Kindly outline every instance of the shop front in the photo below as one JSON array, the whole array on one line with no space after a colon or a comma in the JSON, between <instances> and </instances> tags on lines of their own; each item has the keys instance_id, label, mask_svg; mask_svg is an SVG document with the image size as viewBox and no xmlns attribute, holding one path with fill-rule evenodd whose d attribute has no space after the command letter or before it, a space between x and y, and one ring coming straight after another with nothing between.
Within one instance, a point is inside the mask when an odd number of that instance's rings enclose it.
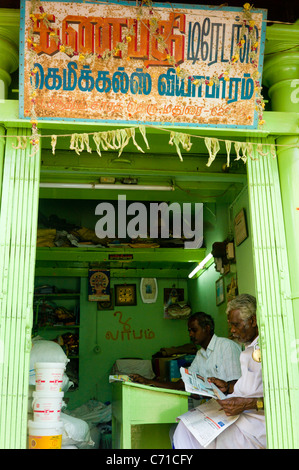
<instances>
[{"instance_id":1,"label":"shop front","mask_svg":"<svg viewBox=\"0 0 299 470\"><path fill-rule=\"evenodd\" d=\"M185 314L170 316L165 303L172 290L194 312L202 309L214 317L218 336L229 336L225 310L228 301L238 292L255 295L258 306L259 346L261 350L268 448L298 448L299 386L298 355L299 321L298 281L299 251L296 235L299 227L298 164L299 65L298 54L299 23L266 25L266 10L257 7L181 8L174 9L147 3L139 7L111 2L105 7L96 3L21 1L21 10L2 9L0 48L1 109L0 170L1 269L0 370L0 448L15 449L27 448L29 371L33 337L64 341L69 354L75 386L66 393L70 411L89 401L111 402L115 397L108 377L117 360L128 358L149 361L160 349L189 343ZM162 443L168 448L168 432L174 416L163 413L169 399L182 411L181 398L162 397L155 421L135 420L136 427L146 424L160 426ZM77 311L69 321L51 322L41 308L55 303L61 316ZM131 433L134 445L125 441L124 446L142 447L141 434L156 448L159 444L151 439L151 427ZM215 258L215 242L225 246L225 256ZM167 218L155 213L158 204L163 204ZM212 253L195 274L189 274ZM130 416L143 412L141 404ZM101 291L94 290L100 278ZM262 83L268 99L263 98ZM38 290L46 285L51 291ZM116 436L112 445L120 445Z\"/></svg>"}]
</instances>

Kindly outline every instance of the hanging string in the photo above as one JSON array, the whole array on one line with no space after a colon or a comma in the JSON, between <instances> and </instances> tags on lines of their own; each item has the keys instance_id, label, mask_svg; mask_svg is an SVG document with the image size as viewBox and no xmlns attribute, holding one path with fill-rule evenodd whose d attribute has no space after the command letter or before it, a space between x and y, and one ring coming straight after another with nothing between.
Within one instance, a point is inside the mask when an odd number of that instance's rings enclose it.
<instances>
[{"instance_id":1,"label":"hanging string","mask_svg":"<svg viewBox=\"0 0 299 470\"><path fill-rule=\"evenodd\" d=\"M139 129L146 143L148 149L150 148L147 141L145 136L145 132L146 128L151 128L160 131L165 132L170 134L174 132L159 126L152 125L148 124L145 124L141 126L133 126L126 129ZM40 138L48 138L53 139L53 143L57 143L57 138L63 138L72 137L75 133L70 133L66 134L52 135L42 134L38 134L37 137ZM283 148L297 148L299 145L299 143L293 144L275 144L265 143L262 145L271 147L271 146ZM185 135L187 140L195 138L202 139L206 139L206 136L190 134L183 132L177 132L177 134L180 134L182 139ZM0 139L7 139L11 138L18 139L18 145L19 143L19 139L25 139L23 140L31 139L31 136L7 135L1 135ZM229 145L237 143L240 143L240 141L236 141L229 139L225 139L217 138L218 141L226 144L224 145ZM95 130L94 132L78 134L76 135L92 136L95 134ZM252 142L252 144L257 146L262 144L256 142ZM115 132L114 130L110 132Z\"/></svg>"},{"instance_id":2,"label":"hanging string","mask_svg":"<svg viewBox=\"0 0 299 470\"><path fill-rule=\"evenodd\" d=\"M270 154L272 158L276 158L276 147L293 148L299 147L299 138L297 144L286 145L282 144L245 142L241 141L233 141L224 139L212 138L172 131L163 128L152 126L147 126L170 133L169 145L175 145L177 153L181 161L183 161L180 145L188 152L192 148L191 138L199 138L203 139L209 154L207 165L209 168L215 159L217 154L220 150L220 142L224 142L227 155L227 161L226 166L230 167L230 154L233 143L236 154L236 161L241 160L246 164L248 157L254 160L258 159L253 157L253 146L256 146L256 152L262 157L266 157ZM93 135L93 140L96 146L96 151L101 157L101 146L104 151L113 150L119 150L118 158L131 139L136 148L144 154L144 150L137 144L135 137L135 127L112 130L109 131L88 133L78 133L59 135L38 135L38 142L41 137L46 138L51 138L52 153L54 156L57 143L57 137L70 137L70 150L74 150L78 156L84 151L92 153L92 149L89 143L89 136ZM17 146L12 142L12 148L26 150L28 142L26 136L10 136L3 136L9 138L13 137L17 139ZM150 148L146 137L146 126L141 124L138 128L148 149ZM31 156L35 155L39 149L39 145L33 145ZM268 152L263 151L264 147L268 147Z\"/></svg>"}]
</instances>

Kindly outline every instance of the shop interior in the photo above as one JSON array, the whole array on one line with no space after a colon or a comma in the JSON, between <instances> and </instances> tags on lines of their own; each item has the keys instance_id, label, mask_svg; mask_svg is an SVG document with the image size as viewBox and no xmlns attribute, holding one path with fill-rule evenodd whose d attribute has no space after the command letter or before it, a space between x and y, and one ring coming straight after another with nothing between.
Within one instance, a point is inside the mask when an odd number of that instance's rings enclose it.
<instances>
[{"instance_id":1,"label":"shop interior","mask_svg":"<svg viewBox=\"0 0 299 470\"><path fill-rule=\"evenodd\" d=\"M64 398L69 413L99 405L103 413L110 411L113 404L113 383L109 383L109 374L129 372L121 367L149 367L149 373L166 380L177 380L182 359L190 359L190 343L187 328L187 314L203 310L214 317L216 335L229 337L225 310L227 301L238 293L255 293L250 227L246 169L244 162L231 152L229 166L225 146L225 136L220 143L220 152L211 165L207 167L208 155L203 139L195 138L189 152L180 149L181 156L169 145L169 133L151 129L146 132L150 148L141 153L131 141L122 153L106 151L100 157L93 147L91 153L84 151L77 153L69 148L70 137L58 136L54 155L47 137L43 138L41 162L39 210L35 276L33 338L51 340L59 343L69 359L66 372L69 379L69 385ZM195 203L202 203L203 238L195 249L184 249L184 234L176 239L171 232L171 210L169 238L152 238L147 234L137 238L107 238L99 240L95 233L95 226L100 217L96 213L96 206L103 201L117 209L119 194L126 196L127 207L134 202L142 203L145 208L156 202L177 203L176 210L189 206L195 213ZM110 300L101 302L90 299L90 270L109 272ZM100 423L92 437L98 447L112 446L110 422ZM143 279L154 279L156 294L150 302L145 302ZM132 288L134 299L123 305L119 299L119 285ZM169 295L174 295L173 303L181 303L189 312L168 314ZM222 251L193 276L188 276L209 253L218 254L220 244ZM242 213L246 231L236 243L237 220ZM140 147L145 146L141 133L136 132L136 141ZM171 191L159 189L150 190L148 186L173 187ZM167 357L159 360L161 349L167 350ZM43 128L44 136L51 135L52 129ZM237 133L230 136L232 140L242 139ZM182 346L186 346L185 354L177 354ZM122 211L115 210L116 220ZM102 425L102 434L98 437Z\"/></svg>"},{"instance_id":2,"label":"shop interior","mask_svg":"<svg viewBox=\"0 0 299 470\"><path fill-rule=\"evenodd\" d=\"M176 306L178 298L190 313L201 310L211 314L215 321L215 334L230 337L225 311L228 300L238 293L255 294L255 283L246 166L232 145L228 158L226 142L244 142L249 138L255 141L255 132L236 129L211 130L207 127L194 130L181 126L179 130L191 136L192 145L187 150L170 140L171 128L146 127L146 140L137 127L135 136L138 146L131 140L121 152L108 148L99 154L92 138L92 133L121 129L118 124L106 126L95 122L65 122L52 120L38 123L42 146L32 328L32 343L43 339L58 343L69 360L66 371L68 382L65 387L63 412L78 419L79 426L69 421L69 442L63 442L65 448L119 448L119 436L112 436L112 412L116 396L112 391L118 384L109 382L109 377L123 364L150 366L149 372L163 379L177 380L178 366L192 357L180 348L190 346L186 315L171 315L165 310L171 298ZM100 202L116 207L119 195L125 196L128 205L137 201L148 208L151 203L176 203L182 211L185 204L202 204L203 226L203 241L197 249L184 249L184 238L153 238L146 236L137 239L113 237L99 241L94 234L99 217L94 211ZM158 423L161 433L149 425L136 426L130 445L134 448L170 449L169 424ZM90 270L109 272L110 299L104 301L90 300ZM8 91L9 117L14 116L14 125L29 129L31 124L18 118L19 70L11 74L11 84ZM268 19L275 21L295 22L298 16L291 4L282 6L279 2L264 0L263 7L269 9ZM71 148L71 136L75 133L89 133L90 151ZM214 161L208 167L209 153L203 137L216 137L221 147ZM208 261L199 272L189 277L194 268L210 254L216 252L215 244L221 244L223 257ZM134 298L125 305L119 305L118 286L130 287ZM155 280L155 298L148 302L144 300L144 280ZM20 0L0 1L1 7L20 9ZM33 378L29 385L28 419L32 419L31 401L35 383ZM271 110L267 89L262 87L267 112ZM19 25L10 25L13 36L19 36ZM243 223L241 236L237 224L241 217ZM150 190L150 185L164 188ZM235 1L235 5L242 6L244 2ZM161 409L166 405L161 398ZM143 414L140 407L135 413Z\"/></svg>"}]
</instances>

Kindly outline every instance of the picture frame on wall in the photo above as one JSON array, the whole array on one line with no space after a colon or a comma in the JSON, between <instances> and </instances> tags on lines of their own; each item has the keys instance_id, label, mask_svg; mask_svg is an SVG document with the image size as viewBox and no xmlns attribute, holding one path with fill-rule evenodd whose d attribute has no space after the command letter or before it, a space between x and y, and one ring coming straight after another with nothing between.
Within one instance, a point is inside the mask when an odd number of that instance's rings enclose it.
<instances>
[{"instance_id":1,"label":"picture frame on wall","mask_svg":"<svg viewBox=\"0 0 299 470\"><path fill-rule=\"evenodd\" d=\"M94 268L88 270L88 301L110 301L110 270L92 269Z\"/></svg>"},{"instance_id":2,"label":"picture frame on wall","mask_svg":"<svg viewBox=\"0 0 299 470\"><path fill-rule=\"evenodd\" d=\"M136 284L120 284L114 286L115 294L115 306L133 306L137 305L137 303Z\"/></svg>"},{"instance_id":3,"label":"picture frame on wall","mask_svg":"<svg viewBox=\"0 0 299 470\"><path fill-rule=\"evenodd\" d=\"M227 285L226 292L226 299L227 303L234 299L238 294L238 287L237 276L232 276L230 283Z\"/></svg>"},{"instance_id":4,"label":"picture frame on wall","mask_svg":"<svg viewBox=\"0 0 299 470\"><path fill-rule=\"evenodd\" d=\"M114 308L114 298L113 289L110 289L110 299L105 301L98 301L97 304L97 310L113 310Z\"/></svg>"},{"instance_id":5,"label":"picture frame on wall","mask_svg":"<svg viewBox=\"0 0 299 470\"><path fill-rule=\"evenodd\" d=\"M216 284L216 306L218 306L224 302L225 300L224 280L224 279L225 278L221 277L216 281L215 286Z\"/></svg>"},{"instance_id":6,"label":"picture frame on wall","mask_svg":"<svg viewBox=\"0 0 299 470\"><path fill-rule=\"evenodd\" d=\"M235 216L234 220L234 224L235 242L236 246L238 246L248 237L248 233L246 219L245 209L243 209Z\"/></svg>"}]
</instances>

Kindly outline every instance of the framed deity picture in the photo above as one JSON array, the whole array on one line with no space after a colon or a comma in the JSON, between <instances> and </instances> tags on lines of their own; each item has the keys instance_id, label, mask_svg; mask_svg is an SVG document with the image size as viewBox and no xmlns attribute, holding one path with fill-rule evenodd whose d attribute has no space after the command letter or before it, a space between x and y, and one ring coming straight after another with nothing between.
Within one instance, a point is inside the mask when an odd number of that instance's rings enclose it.
<instances>
[{"instance_id":1,"label":"framed deity picture","mask_svg":"<svg viewBox=\"0 0 299 470\"><path fill-rule=\"evenodd\" d=\"M238 285L237 278L236 276L232 276L230 283L227 285L226 292L226 297L227 303L234 299L238 294Z\"/></svg>"},{"instance_id":2,"label":"framed deity picture","mask_svg":"<svg viewBox=\"0 0 299 470\"><path fill-rule=\"evenodd\" d=\"M110 289L110 300L102 301L98 301L97 304L97 310L113 310L114 306L114 296L113 289Z\"/></svg>"},{"instance_id":3,"label":"framed deity picture","mask_svg":"<svg viewBox=\"0 0 299 470\"><path fill-rule=\"evenodd\" d=\"M110 301L110 271L106 271L97 269L88 269L88 301Z\"/></svg>"},{"instance_id":4,"label":"framed deity picture","mask_svg":"<svg viewBox=\"0 0 299 470\"><path fill-rule=\"evenodd\" d=\"M217 306L223 303L225 299L224 283L224 279L225 278L221 277L216 281L216 306Z\"/></svg>"},{"instance_id":5,"label":"framed deity picture","mask_svg":"<svg viewBox=\"0 0 299 470\"><path fill-rule=\"evenodd\" d=\"M247 228L245 211L243 208L236 216L234 220L234 226L235 240L236 246L238 246L248 237L248 233Z\"/></svg>"},{"instance_id":6,"label":"framed deity picture","mask_svg":"<svg viewBox=\"0 0 299 470\"><path fill-rule=\"evenodd\" d=\"M132 306L137 305L136 286L136 284L120 284L114 286L115 292L115 305L118 306Z\"/></svg>"}]
</instances>

